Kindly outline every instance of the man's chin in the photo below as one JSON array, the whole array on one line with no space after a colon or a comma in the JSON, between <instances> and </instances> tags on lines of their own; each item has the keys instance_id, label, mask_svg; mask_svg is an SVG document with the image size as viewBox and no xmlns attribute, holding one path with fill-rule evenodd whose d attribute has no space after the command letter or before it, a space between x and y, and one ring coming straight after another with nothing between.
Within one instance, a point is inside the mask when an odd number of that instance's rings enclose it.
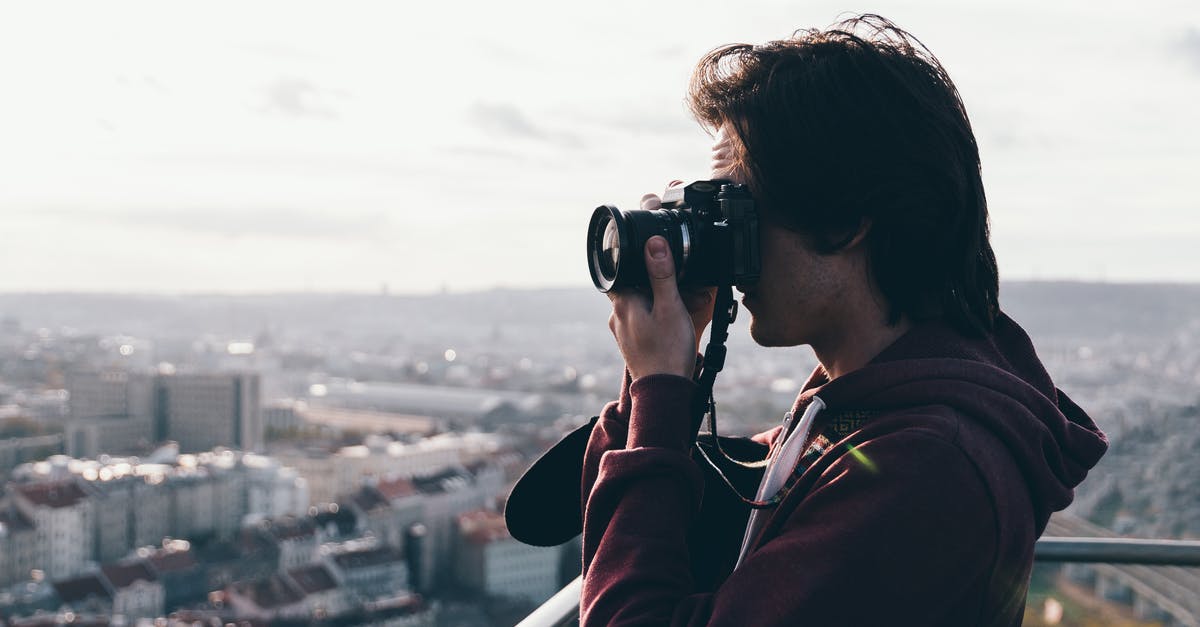
<instances>
[{"instance_id":1,"label":"man's chin","mask_svg":"<svg viewBox=\"0 0 1200 627\"><path fill-rule=\"evenodd\" d=\"M752 315L750 319L749 330L752 339L759 345L763 347L791 347L801 345L806 343L789 329L785 329L765 323L761 316Z\"/></svg>"},{"instance_id":2,"label":"man's chin","mask_svg":"<svg viewBox=\"0 0 1200 627\"><path fill-rule=\"evenodd\" d=\"M779 338L774 336L765 325L762 324L752 316L749 327L749 331L752 339L759 345L765 347L776 347L786 345L779 341Z\"/></svg>"}]
</instances>

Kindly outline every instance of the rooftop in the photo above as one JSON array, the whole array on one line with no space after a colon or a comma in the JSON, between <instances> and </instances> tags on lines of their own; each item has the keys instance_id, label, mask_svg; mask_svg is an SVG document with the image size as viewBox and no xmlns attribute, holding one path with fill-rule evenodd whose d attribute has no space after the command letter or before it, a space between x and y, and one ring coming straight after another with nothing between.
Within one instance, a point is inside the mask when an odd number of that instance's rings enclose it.
<instances>
[{"instance_id":1,"label":"rooftop","mask_svg":"<svg viewBox=\"0 0 1200 627\"><path fill-rule=\"evenodd\" d=\"M111 599L111 594L98 574L95 573L56 582L52 584L60 599L65 603L70 604L83 602L90 598L95 597L106 599Z\"/></svg>"},{"instance_id":2,"label":"rooftop","mask_svg":"<svg viewBox=\"0 0 1200 627\"><path fill-rule=\"evenodd\" d=\"M458 519L459 529L465 539L476 544L486 544L511 538L502 513L486 510L476 510L461 514Z\"/></svg>"},{"instance_id":3,"label":"rooftop","mask_svg":"<svg viewBox=\"0 0 1200 627\"><path fill-rule=\"evenodd\" d=\"M299 587L306 594L313 594L337 588L337 582L325 566L318 564L289 570L287 574Z\"/></svg>"},{"instance_id":4,"label":"rooftop","mask_svg":"<svg viewBox=\"0 0 1200 627\"><path fill-rule=\"evenodd\" d=\"M382 496L390 501L410 496L416 495L417 491L412 481L401 478L396 478L392 479L380 479L374 486Z\"/></svg>"},{"instance_id":5,"label":"rooftop","mask_svg":"<svg viewBox=\"0 0 1200 627\"><path fill-rule=\"evenodd\" d=\"M153 582L158 579L146 561L138 561L125 564L105 564L100 569L115 589L122 589L130 586L139 581Z\"/></svg>"},{"instance_id":6,"label":"rooftop","mask_svg":"<svg viewBox=\"0 0 1200 627\"><path fill-rule=\"evenodd\" d=\"M158 549L147 556L147 560L157 573L170 573L186 571L196 566L197 562L194 555L190 549L185 550L173 549Z\"/></svg>"},{"instance_id":7,"label":"rooftop","mask_svg":"<svg viewBox=\"0 0 1200 627\"><path fill-rule=\"evenodd\" d=\"M345 570L369 567L388 563L401 562L405 559L403 553L393 547L380 547L343 553L333 556L333 561L341 568Z\"/></svg>"},{"instance_id":8,"label":"rooftop","mask_svg":"<svg viewBox=\"0 0 1200 627\"><path fill-rule=\"evenodd\" d=\"M47 507L55 509L75 506L87 498L87 494L73 480L39 483L22 484L15 486L15 490L24 498L36 506Z\"/></svg>"},{"instance_id":9,"label":"rooftop","mask_svg":"<svg viewBox=\"0 0 1200 627\"><path fill-rule=\"evenodd\" d=\"M370 486L364 486L352 496L353 504L364 512L368 512L389 507L390 505L387 500L377 489Z\"/></svg>"},{"instance_id":10,"label":"rooftop","mask_svg":"<svg viewBox=\"0 0 1200 627\"><path fill-rule=\"evenodd\" d=\"M425 494L445 493L468 486L471 482L471 478L462 468L448 468L435 474L419 477L414 477L412 481L418 491Z\"/></svg>"},{"instance_id":11,"label":"rooftop","mask_svg":"<svg viewBox=\"0 0 1200 627\"><path fill-rule=\"evenodd\" d=\"M286 581L283 577L276 575L266 580L243 583L233 585L232 590L236 593L242 595L260 607L265 609L278 608L296 603L304 599L304 594Z\"/></svg>"}]
</instances>

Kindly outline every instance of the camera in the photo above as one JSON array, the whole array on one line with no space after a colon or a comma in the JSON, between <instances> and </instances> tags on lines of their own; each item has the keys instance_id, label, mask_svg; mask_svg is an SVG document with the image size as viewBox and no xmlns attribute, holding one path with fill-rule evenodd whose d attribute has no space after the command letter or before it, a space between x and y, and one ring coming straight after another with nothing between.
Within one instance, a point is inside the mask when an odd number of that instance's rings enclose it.
<instances>
[{"instance_id":1,"label":"camera","mask_svg":"<svg viewBox=\"0 0 1200 627\"><path fill-rule=\"evenodd\" d=\"M594 210L589 223L587 239L588 262L593 283L600 292L648 286L649 282L644 259L645 242L652 236L661 234L667 241L674 260L677 282L680 286L693 287L752 285L757 282L760 272L758 221L754 200L745 186L724 179L696 181L685 186L669 187L662 196L662 209L623 211L611 205L602 205Z\"/></svg>"}]
</instances>

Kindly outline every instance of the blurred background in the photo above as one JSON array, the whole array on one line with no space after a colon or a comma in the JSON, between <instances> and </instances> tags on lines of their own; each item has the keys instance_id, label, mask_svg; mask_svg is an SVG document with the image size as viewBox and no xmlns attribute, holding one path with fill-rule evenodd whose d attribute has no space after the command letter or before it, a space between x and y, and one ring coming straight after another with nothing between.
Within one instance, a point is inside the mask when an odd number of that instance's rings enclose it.
<instances>
[{"instance_id":1,"label":"blurred background","mask_svg":"<svg viewBox=\"0 0 1200 627\"><path fill-rule=\"evenodd\" d=\"M1200 115L1200 6L1193 0L1128 3L887 1L865 6L822 2L397 3L393 2L43 2L0 5L0 537L0 616L11 622L84 620L125 625L155 619L349 624L511 625L578 573L578 546L533 550L507 537L499 512L511 483L540 452L615 396L623 368L606 326L608 300L591 290L582 246L590 210L604 202L628 208L672 179L707 178L710 138L689 116L683 99L693 64L716 45L773 40L859 12L878 12L915 34L945 65L963 95L980 147L1005 308L1028 329L1056 382L1097 419L1114 444L1060 524L1062 533L1200 538L1200 392ZM1026 624L1193 624L1200 619L1200 575L1182 568L1139 578L1123 570L1038 568ZM807 348L767 351L751 344L741 320L716 394L726 430L744 434L776 424L816 360Z\"/></svg>"}]
</instances>

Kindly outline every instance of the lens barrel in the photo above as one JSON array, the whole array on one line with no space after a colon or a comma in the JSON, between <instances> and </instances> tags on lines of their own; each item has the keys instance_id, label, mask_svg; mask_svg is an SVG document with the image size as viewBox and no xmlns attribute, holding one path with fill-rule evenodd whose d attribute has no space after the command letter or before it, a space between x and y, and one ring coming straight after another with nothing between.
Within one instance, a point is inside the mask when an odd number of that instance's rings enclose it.
<instances>
[{"instance_id":1,"label":"lens barrel","mask_svg":"<svg viewBox=\"0 0 1200 627\"><path fill-rule=\"evenodd\" d=\"M688 270L688 264L693 236L689 216L676 210L643 210L623 211L611 205L602 205L594 210L589 224L587 247L589 268L594 285L602 292L629 287L649 286L643 251L647 240L655 235L661 235L666 239L674 260L677 278L682 281Z\"/></svg>"}]
</instances>

